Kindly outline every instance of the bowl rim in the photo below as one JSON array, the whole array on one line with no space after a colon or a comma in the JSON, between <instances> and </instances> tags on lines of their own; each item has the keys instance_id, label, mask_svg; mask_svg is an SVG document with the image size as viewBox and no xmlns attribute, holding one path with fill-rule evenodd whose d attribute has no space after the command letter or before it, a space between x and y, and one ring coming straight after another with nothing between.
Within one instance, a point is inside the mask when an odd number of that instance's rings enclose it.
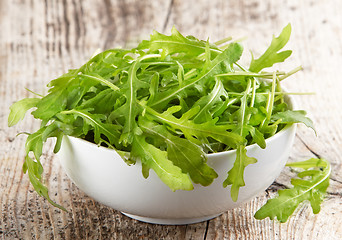
<instances>
[{"instance_id":1,"label":"bowl rim","mask_svg":"<svg viewBox=\"0 0 342 240\"><path fill-rule=\"evenodd\" d=\"M110 151L114 151L117 153L121 152L121 153L125 154L129 154L129 152L118 150L114 148L110 148L102 146L86 140L82 138L80 138L68 135L64 135L64 137L66 137L74 139L77 141L83 142L90 145L91 146L95 147L95 146L101 149L109 150ZM296 123L290 123L285 125L281 130L270 137L265 139L266 144L266 148L269 142L274 141L278 138L280 138L287 131L296 126ZM288 104L289 105L289 109L293 110L297 109L297 105L292 96L288 95L284 95L285 100ZM237 151L235 150L237 149L232 149L225 151L206 154L207 157L215 156L219 156L225 154L232 154ZM252 149L257 147L261 148L256 144L258 143L254 143L246 146L246 150ZM282 88L283 92L287 92L286 90L284 91L284 88ZM118 154L121 155L123 154Z\"/></svg>"},{"instance_id":2,"label":"bowl rim","mask_svg":"<svg viewBox=\"0 0 342 240\"><path fill-rule=\"evenodd\" d=\"M68 135L64 135L64 137L71 138L77 141L84 142L82 143L88 144L91 146L93 146L98 148L112 151L125 153L129 154L129 152L128 152L117 150L114 148L110 148L95 144L95 143L85 140L85 139L72 136ZM275 139L279 138L288 130L295 125L297 124L295 123L290 123L292 124L288 124L282 129L274 135L266 139L265 138L266 146L267 146L269 142L274 141L275 141ZM230 149L230 150L219 152L211 153L205 155L209 156L217 156L223 154L228 154L236 151L236 149ZM252 144L246 146L246 150L248 150L252 148L259 147L256 142Z\"/></svg>"}]
</instances>

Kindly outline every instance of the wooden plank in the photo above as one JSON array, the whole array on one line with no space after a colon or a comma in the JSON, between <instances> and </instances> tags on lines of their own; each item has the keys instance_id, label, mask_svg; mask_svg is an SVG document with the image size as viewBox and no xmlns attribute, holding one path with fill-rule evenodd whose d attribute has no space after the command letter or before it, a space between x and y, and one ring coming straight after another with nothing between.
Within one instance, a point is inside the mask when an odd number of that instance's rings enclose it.
<instances>
[{"instance_id":1,"label":"wooden plank","mask_svg":"<svg viewBox=\"0 0 342 240\"><path fill-rule=\"evenodd\" d=\"M342 86L338 76L339 65L342 61L342 29L341 2L337 0L325 1L257 1L253 0L233 1L182 1L178 0L164 1L105 0L100 2L75 0L17 1L0 1L0 178L0 239L181 239L342 239L342 192L341 161L342 145L341 106L342 96L339 92ZM278 33L290 21L293 27L293 33L288 47L294 51L293 56L285 66L287 70L303 64L304 70L284 83L290 91L317 92L315 96L296 96L299 107L308 110L316 125L317 137L307 128L300 125L291 161L303 159L316 155L325 157L332 163L333 171L328 196L319 215L313 215L307 205L302 206L288 222L283 224L268 220L258 221L253 218L254 212L270 197L275 195L275 190L289 184L288 180L292 173L285 169L274 184L264 193L241 207L227 212L215 219L197 224L181 226L168 226L145 224L129 218L92 200L71 183L62 170L56 157L51 154L52 142L44 148L43 162L46 182L54 199L70 210L66 213L52 207L32 190L27 177L22 172L24 136L14 138L17 133L24 131L33 131L38 125L30 118L13 129L7 127L8 106L15 101L30 95L23 87L39 92L45 91L45 84L69 69L80 66L97 50L133 44L139 39L148 37L153 29L168 33L174 24L183 33L214 41L227 36L250 37L242 43L258 55L267 46L273 33ZM243 61L249 61L248 53Z\"/></svg>"}]
</instances>

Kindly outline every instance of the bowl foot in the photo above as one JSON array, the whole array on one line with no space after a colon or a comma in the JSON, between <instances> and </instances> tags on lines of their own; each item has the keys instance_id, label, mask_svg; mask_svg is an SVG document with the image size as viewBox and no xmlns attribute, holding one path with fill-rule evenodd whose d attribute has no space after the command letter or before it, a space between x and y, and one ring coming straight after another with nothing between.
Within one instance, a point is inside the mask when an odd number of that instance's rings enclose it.
<instances>
[{"instance_id":1,"label":"bowl foot","mask_svg":"<svg viewBox=\"0 0 342 240\"><path fill-rule=\"evenodd\" d=\"M144 222L153 224L170 225L181 225L192 224L201 222L209 220L214 218L222 214L222 213L217 214L213 215L200 217L196 218L174 218L168 219L158 218L154 218L139 216L123 212L120 212L123 214L133 219Z\"/></svg>"}]
</instances>

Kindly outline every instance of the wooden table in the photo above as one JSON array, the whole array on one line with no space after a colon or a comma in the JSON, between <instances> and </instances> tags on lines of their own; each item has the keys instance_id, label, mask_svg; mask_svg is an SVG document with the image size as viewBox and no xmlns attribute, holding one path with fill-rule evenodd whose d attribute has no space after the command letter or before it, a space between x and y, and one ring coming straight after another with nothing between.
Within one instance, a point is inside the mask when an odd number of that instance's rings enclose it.
<instances>
[{"instance_id":1,"label":"wooden table","mask_svg":"<svg viewBox=\"0 0 342 240\"><path fill-rule=\"evenodd\" d=\"M223 1L213 0L183 1L179 0L163 1L105 0L101 1L61 0L32 1L18 0L0 0L0 185L0 239L7 239L283 239L342 239L342 123L342 79L339 73L342 62L342 2L338 0L324 1L305 0L297 1L246 0L240 1ZM51 152L52 143L48 143L43 153L44 177L54 199L65 206L70 212L63 212L53 207L35 193L29 183L28 176L23 174L21 169L24 158L24 136L15 137L18 132L32 131L38 126L30 117L12 129L7 127L8 108L15 101L31 94L25 88L44 93L46 83L69 69L80 66L98 49L129 45L149 35L153 29L169 34L173 24L183 33L214 41L227 36L248 37L243 43L247 51L251 49L258 55L268 45L273 34L277 34L289 21L292 25L293 33L287 48L294 50L292 58L283 66L287 70L302 64L304 70L284 83L290 91L316 92L316 95L295 97L299 107L308 111L316 126L317 136L309 129L300 124L290 161L302 160L314 156L323 156L331 162L333 170L327 197L318 215L313 215L310 207L305 203L287 223L282 224L268 219L260 221L254 219L253 214L267 199L275 195L275 190L289 185L288 179L293 174L286 169L269 189L242 207L226 212L219 217L202 223L180 226L165 226L142 223L124 216L118 212L96 202L77 189L69 180Z\"/></svg>"}]
</instances>

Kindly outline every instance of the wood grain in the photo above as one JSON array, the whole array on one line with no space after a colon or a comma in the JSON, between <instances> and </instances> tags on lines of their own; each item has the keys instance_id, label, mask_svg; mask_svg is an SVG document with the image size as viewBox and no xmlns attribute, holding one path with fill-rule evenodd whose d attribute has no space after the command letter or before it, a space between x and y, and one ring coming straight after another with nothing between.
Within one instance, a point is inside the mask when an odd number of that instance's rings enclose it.
<instances>
[{"instance_id":1,"label":"wood grain","mask_svg":"<svg viewBox=\"0 0 342 240\"><path fill-rule=\"evenodd\" d=\"M258 1L254 0L232 1L206 0L190 1L173 0L167 1L110 0L94 1L68 0L22 1L1 0L0 5L0 239L329 239L342 239L342 125L341 96L342 82L338 74L342 60L342 2L338 0L322 1L305 0L299 1ZM7 128L8 107L15 101L31 94L24 87L40 93L46 91L45 86L49 81L71 68L78 67L97 50L134 44L138 40L147 37L155 29L168 34L173 24L183 33L214 41L227 36L248 37L243 44L257 54L268 45L273 33L277 33L290 21L294 31L288 47L293 50L293 55L284 68L288 70L302 64L305 70L283 84L291 91L316 92L315 96L301 96L296 98L299 108L307 109L316 126L317 136L303 125L299 127L290 161L300 160L313 156L321 156L329 159L333 168L329 193L320 214L313 215L308 205L303 205L287 223L283 224L268 220L258 221L253 218L254 212L269 198L275 195L276 190L289 184L288 179L293 174L286 169L268 190L242 207L229 211L216 218L206 222L182 226L171 226L153 225L136 221L98 203L86 196L71 183L62 170L56 157L51 153L52 143L48 143L44 150L43 161L46 182L54 199L67 208L70 212L63 212L52 207L32 190L27 177L21 171L24 155L25 136L14 137L20 132L34 130L38 125L30 118L13 128Z\"/></svg>"}]
</instances>

